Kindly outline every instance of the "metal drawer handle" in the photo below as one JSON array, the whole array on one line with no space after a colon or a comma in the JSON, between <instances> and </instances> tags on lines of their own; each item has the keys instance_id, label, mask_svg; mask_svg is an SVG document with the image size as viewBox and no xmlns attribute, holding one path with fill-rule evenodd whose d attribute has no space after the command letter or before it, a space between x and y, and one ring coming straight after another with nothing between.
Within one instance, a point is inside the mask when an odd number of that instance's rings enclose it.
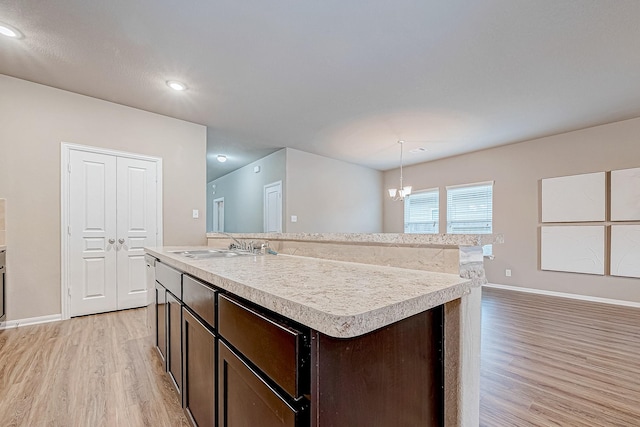
<instances>
[{"instance_id":1,"label":"metal drawer handle","mask_svg":"<svg viewBox=\"0 0 640 427\"><path fill-rule=\"evenodd\" d=\"M109 239L108 242L109 244L113 244L115 243L115 239Z\"/></svg>"}]
</instances>

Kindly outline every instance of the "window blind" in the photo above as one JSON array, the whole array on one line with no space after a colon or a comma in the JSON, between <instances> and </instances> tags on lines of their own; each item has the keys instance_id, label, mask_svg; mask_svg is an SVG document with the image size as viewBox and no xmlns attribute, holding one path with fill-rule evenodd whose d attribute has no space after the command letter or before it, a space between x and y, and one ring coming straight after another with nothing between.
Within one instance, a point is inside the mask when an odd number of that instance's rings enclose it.
<instances>
[{"instance_id":1,"label":"window blind","mask_svg":"<svg viewBox=\"0 0 640 427\"><path fill-rule=\"evenodd\" d=\"M488 234L492 233L492 195L493 183L486 183L484 184L476 184L468 186L447 187L447 233L456 234Z\"/></svg>"},{"instance_id":2,"label":"window blind","mask_svg":"<svg viewBox=\"0 0 640 427\"><path fill-rule=\"evenodd\" d=\"M404 200L404 233L416 233L435 234L439 233L439 190L436 189L415 192L408 196Z\"/></svg>"},{"instance_id":3,"label":"window blind","mask_svg":"<svg viewBox=\"0 0 640 427\"><path fill-rule=\"evenodd\" d=\"M463 186L447 187L447 233L456 234L492 234L493 192L493 182L488 183L474 184ZM487 245L483 247L484 255L488 256L492 254L492 245Z\"/></svg>"}]
</instances>

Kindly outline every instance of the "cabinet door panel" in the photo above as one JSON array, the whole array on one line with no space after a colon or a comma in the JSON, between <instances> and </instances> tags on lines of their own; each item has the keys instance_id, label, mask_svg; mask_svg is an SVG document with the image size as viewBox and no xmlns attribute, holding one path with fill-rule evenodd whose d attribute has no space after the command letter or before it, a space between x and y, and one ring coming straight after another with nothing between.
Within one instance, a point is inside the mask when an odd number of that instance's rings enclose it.
<instances>
[{"instance_id":1,"label":"cabinet door panel","mask_svg":"<svg viewBox=\"0 0 640 427\"><path fill-rule=\"evenodd\" d=\"M182 393L182 334L181 332L182 322L181 318L182 314L181 302L173 295L167 291L167 303L168 307L167 314L168 341L167 352L167 369L179 395Z\"/></svg>"},{"instance_id":2,"label":"cabinet door panel","mask_svg":"<svg viewBox=\"0 0 640 427\"><path fill-rule=\"evenodd\" d=\"M300 414L288 404L271 388L247 365L241 360L220 340L218 345L219 353L219 427L240 427L253 426L270 427L295 426L300 424L296 421Z\"/></svg>"},{"instance_id":3,"label":"cabinet door panel","mask_svg":"<svg viewBox=\"0 0 640 427\"><path fill-rule=\"evenodd\" d=\"M215 426L216 407L215 394L216 367L215 358L216 340L214 334L210 331L194 316L187 309L183 307L183 355L184 359L183 382L184 407L194 423L200 427Z\"/></svg>"},{"instance_id":4,"label":"cabinet door panel","mask_svg":"<svg viewBox=\"0 0 640 427\"><path fill-rule=\"evenodd\" d=\"M166 290L160 284L156 283L155 287L156 297L155 309L156 315L155 323L156 329L155 340L156 348L162 360L165 371L167 367L166 364L167 332L166 325Z\"/></svg>"}]
</instances>

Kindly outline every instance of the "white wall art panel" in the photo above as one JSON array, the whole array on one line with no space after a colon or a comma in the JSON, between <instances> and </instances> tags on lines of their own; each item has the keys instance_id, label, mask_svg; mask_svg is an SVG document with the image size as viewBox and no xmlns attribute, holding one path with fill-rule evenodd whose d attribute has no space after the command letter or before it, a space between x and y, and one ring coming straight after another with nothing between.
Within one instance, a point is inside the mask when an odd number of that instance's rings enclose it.
<instances>
[{"instance_id":1,"label":"white wall art panel","mask_svg":"<svg viewBox=\"0 0 640 427\"><path fill-rule=\"evenodd\" d=\"M614 221L640 220L640 168L632 168L634 169L617 170L611 172L611 220Z\"/></svg>"},{"instance_id":2,"label":"white wall art panel","mask_svg":"<svg viewBox=\"0 0 640 427\"><path fill-rule=\"evenodd\" d=\"M542 222L570 222L605 221L606 191L605 193L606 181L604 172L577 175L542 179Z\"/></svg>"},{"instance_id":3,"label":"white wall art panel","mask_svg":"<svg viewBox=\"0 0 640 427\"><path fill-rule=\"evenodd\" d=\"M605 226L543 226L541 230L541 270L547 270L604 275L605 235Z\"/></svg>"},{"instance_id":4,"label":"white wall art panel","mask_svg":"<svg viewBox=\"0 0 640 427\"><path fill-rule=\"evenodd\" d=\"M613 225L611 231L611 259L610 274L616 276L633 277L640 278L640 225Z\"/></svg>"}]
</instances>

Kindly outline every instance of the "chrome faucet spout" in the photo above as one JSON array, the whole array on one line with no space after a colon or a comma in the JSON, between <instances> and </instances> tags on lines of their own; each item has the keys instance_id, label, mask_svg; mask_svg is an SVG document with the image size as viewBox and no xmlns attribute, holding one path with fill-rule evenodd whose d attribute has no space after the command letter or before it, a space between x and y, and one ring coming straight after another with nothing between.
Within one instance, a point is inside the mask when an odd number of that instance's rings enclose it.
<instances>
[{"instance_id":1,"label":"chrome faucet spout","mask_svg":"<svg viewBox=\"0 0 640 427\"><path fill-rule=\"evenodd\" d=\"M243 244L243 243L238 240L233 236L230 234L226 232L217 231L216 233L224 235L228 237L232 240L234 241L238 248L242 249L244 245ZM233 249L231 244L229 249Z\"/></svg>"}]
</instances>

